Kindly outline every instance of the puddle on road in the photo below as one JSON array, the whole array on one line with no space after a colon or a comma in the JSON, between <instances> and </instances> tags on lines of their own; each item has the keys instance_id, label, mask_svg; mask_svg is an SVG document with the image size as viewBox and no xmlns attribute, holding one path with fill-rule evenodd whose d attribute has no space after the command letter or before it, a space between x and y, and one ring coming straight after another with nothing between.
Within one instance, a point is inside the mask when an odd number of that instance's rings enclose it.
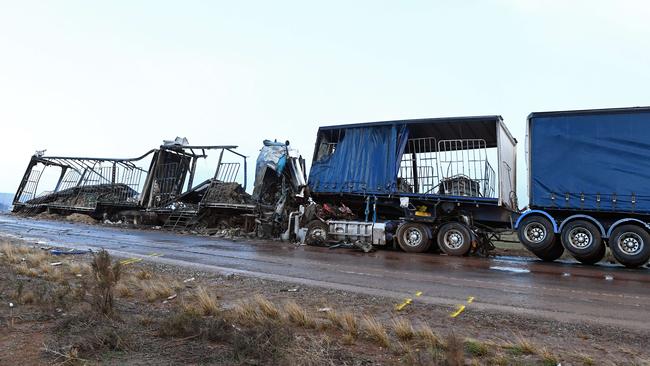
<instances>
[{"instance_id":1,"label":"puddle on road","mask_svg":"<svg viewBox=\"0 0 650 366\"><path fill-rule=\"evenodd\" d=\"M489 268L494 270L510 272L517 273L530 273L530 270L526 269L513 267L501 266L490 266Z\"/></svg>"}]
</instances>

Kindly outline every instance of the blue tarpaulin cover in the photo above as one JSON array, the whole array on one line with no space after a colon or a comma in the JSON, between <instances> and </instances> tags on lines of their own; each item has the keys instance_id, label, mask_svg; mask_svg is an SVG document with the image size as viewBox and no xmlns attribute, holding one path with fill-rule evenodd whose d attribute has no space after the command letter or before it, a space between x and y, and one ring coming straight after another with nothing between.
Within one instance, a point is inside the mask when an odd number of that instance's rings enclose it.
<instances>
[{"instance_id":1,"label":"blue tarpaulin cover","mask_svg":"<svg viewBox=\"0 0 650 366\"><path fill-rule=\"evenodd\" d=\"M534 113L529 116L530 207L650 213L650 107L606 110Z\"/></svg>"},{"instance_id":2,"label":"blue tarpaulin cover","mask_svg":"<svg viewBox=\"0 0 650 366\"><path fill-rule=\"evenodd\" d=\"M408 136L408 131L404 125L380 125L345 129L345 135L337 144L335 152L312 163L309 178L309 185L312 192L327 193L385 194L391 194L397 191L397 175L401 158Z\"/></svg>"}]
</instances>

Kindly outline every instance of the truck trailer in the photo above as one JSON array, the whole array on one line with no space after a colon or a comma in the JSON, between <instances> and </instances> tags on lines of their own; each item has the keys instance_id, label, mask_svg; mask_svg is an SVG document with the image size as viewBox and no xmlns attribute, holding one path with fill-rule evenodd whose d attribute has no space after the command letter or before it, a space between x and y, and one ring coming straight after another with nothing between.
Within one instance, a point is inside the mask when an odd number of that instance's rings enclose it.
<instances>
[{"instance_id":1,"label":"truck trailer","mask_svg":"<svg viewBox=\"0 0 650 366\"><path fill-rule=\"evenodd\" d=\"M637 267L646 263L650 256L650 108L646 107L545 112L530 113L527 120L527 148L529 205L517 219L514 226L523 245L543 260L551 261L560 257L565 250L582 263L592 264L602 260L608 246L616 260L627 267Z\"/></svg>"},{"instance_id":2,"label":"truck trailer","mask_svg":"<svg viewBox=\"0 0 650 366\"><path fill-rule=\"evenodd\" d=\"M301 213L306 232L298 235L309 242L345 241L370 243L378 246L395 245L407 252L423 252L431 250L441 250L450 255L465 255L472 251L486 251L490 249L492 239L512 228L512 215L517 212L516 187L516 141L507 129L500 116L478 116L474 117L439 118L387 121L319 127L308 183L311 198L320 204L350 211L345 219L335 217L326 220L306 209Z\"/></svg>"}]
</instances>

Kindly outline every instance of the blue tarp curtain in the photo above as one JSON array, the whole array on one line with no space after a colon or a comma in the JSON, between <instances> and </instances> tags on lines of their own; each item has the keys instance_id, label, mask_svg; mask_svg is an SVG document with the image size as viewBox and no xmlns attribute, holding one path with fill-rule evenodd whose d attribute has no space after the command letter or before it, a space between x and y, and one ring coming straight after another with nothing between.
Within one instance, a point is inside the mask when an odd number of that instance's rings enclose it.
<instances>
[{"instance_id":1,"label":"blue tarp curtain","mask_svg":"<svg viewBox=\"0 0 650 366\"><path fill-rule=\"evenodd\" d=\"M312 192L325 193L385 194L390 194L396 192L396 181L402 155L408 139L408 130L405 125L392 125L388 126L359 127L346 129L342 140L338 142L335 152L330 155L312 163L309 178L309 185Z\"/></svg>"},{"instance_id":2,"label":"blue tarp curtain","mask_svg":"<svg viewBox=\"0 0 650 366\"><path fill-rule=\"evenodd\" d=\"M619 211L650 212L650 131L650 113L634 113L549 116L532 117L529 123L531 175L531 205L536 207L557 208L588 209L611 211Z\"/></svg>"}]
</instances>

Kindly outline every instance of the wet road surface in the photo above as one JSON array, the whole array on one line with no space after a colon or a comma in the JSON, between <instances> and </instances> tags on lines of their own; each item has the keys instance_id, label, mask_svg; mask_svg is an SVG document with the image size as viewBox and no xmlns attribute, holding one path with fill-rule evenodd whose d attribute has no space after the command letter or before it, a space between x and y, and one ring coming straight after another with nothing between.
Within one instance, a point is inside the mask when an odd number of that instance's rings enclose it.
<instances>
[{"instance_id":1,"label":"wet road surface","mask_svg":"<svg viewBox=\"0 0 650 366\"><path fill-rule=\"evenodd\" d=\"M532 315L563 321L589 322L597 324L647 330L650 323L650 273L649 269L630 270L614 265L584 266L574 263L544 263L523 257L462 258L431 254L409 254L391 250L382 250L367 254L347 249L331 249L265 241L236 241L150 230L139 230L51 221L40 221L3 215L0 218L0 235L21 238L33 243L82 249L94 249L105 248L114 254L126 257L143 258L148 261L195 267L199 269L246 275L301 284L319 286L378 296L394 297L396 303L405 298L414 298L414 301L449 306L451 312L457 304L464 304L470 295L476 299L467 308ZM423 291L422 297L413 297L416 291ZM153 252L163 256L152 257Z\"/></svg>"}]
</instances>

